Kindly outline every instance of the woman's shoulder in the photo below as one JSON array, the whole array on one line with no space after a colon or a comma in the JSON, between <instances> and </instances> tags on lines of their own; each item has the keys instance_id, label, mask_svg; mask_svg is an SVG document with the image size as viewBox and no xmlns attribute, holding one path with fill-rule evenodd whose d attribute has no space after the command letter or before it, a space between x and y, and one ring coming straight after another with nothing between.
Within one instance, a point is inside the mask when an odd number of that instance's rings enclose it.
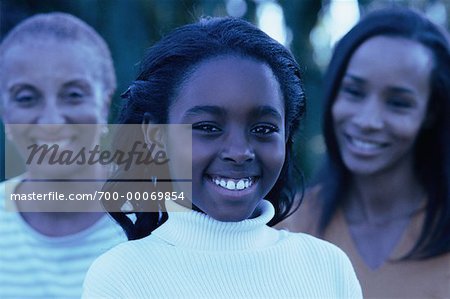
<instances>
[{"instance_id":1,"label":"woman's shoulder","mask_svg":"<svg viewBox=\"0 0 450 299\"><path fill-rule=\"evenodd\" d=\"M276 228L283 229L294 232L303 232L317 236L318 234L318 221L320 218L320 214L321 210L320 205L320 195L322 187L319 184L310 188L306 189L302 200L300 205L296 211L291 215L280 223L276 225Z\"/></svg>"}]
</instances>

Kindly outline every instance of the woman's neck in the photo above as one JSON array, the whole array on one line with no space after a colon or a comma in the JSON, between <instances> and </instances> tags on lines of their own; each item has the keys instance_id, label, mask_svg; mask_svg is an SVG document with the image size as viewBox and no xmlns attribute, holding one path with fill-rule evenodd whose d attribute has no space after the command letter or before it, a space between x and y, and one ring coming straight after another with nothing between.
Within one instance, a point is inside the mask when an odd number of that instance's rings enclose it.
<instances>
[{"instance_id":1,"label":"woman's neck","mask_svg":"<svg viewBox=\"0 0 450 299\"><path fill-rule=\"evenodd\" d=\"M25 212L20 215L28 225L41 234L51 237L61 237L78 233L89 228L97 222L104 214L103 212L71 212L67 213L49 212L41 212L37 213L31 212Z\"/></svg>"},{"instance_id":2,"label":"woman's neck","mask_svg":"<svg viewBox=\"0 0 450 299\"><path fill-rule=\"evenodd\" d=\"M38 172L28 171L21 177L26 181L20 184L19 184L16 191L18 192L27 194L32 193L42 193L42 194L50 192L69 193L73 193L91 190L96 190L100 191L102 186L107 178L107 172L106 168L100 165L93 166L76 169L73 172L65 174L54 174L50 175L46 174L41 174Z\"/></svg>"},{"instance_id":3,"label":"woman's neck","mask_svg":"<svg viewBox=\"0 0 450 299\"><path fill-rule=\"evenodd\" d=\"M353 176L345 207L346 213L349 220L370 222L375 223L381 223L396 219L408 217L415 213L419 209L423 206L423 202L425 198L425 192L419 181L415 175L412 163L408 163L402 167L397 167L389 171L368 176Z\"/></svg>"}]
</instances>

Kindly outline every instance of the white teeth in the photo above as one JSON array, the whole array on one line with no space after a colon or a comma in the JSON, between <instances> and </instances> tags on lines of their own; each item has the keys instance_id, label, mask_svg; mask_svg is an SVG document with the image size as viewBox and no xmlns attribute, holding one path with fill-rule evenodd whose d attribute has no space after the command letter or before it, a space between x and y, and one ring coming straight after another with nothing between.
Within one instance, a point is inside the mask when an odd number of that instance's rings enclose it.
<instances>
[{"instance_id":1,"label":"white teeth","mask_svg":"<svg viewBox=\"0 0 450 299\"><path fill-rule=\"evenodd\" d=\"M351 141L353 145L364 150L370 150L377 149L382 147L382 144L378 143L371 142L365 141L359 139L353 138L351 138Z\"/></svg>"},{"instance_id":2,"label":"white teeth","mask_svg":"<svg viewBox=\"0 0 450 299\"><path fill-rule=\"evenodd\" d=\"M227 182L226 188L230 190L234 190L236 185L235 182L234 182L230 180Z\"/></svg>"},{"instance_id":3,"label":"white teeth","mask_svg":"<svg viewBox=\"0 0 450 299\"><path fill-rule=\"evenodd\" d=\"M236 189L241 190L245 188L245 182L243 180L239 180L237 184L236 185Z\"/></svg>"},{"instance_id":4,"label":"white teeth","mask_svg":"<svg viewBox=\"0 0 450 299\"><path fill-rule=\"evenodd\" d=\"M56 144L57 145L60 147L65 147L71 143L71 139L69 138L65 138L63 139L55 140L49 141L51 140L43 140L39 139L34 142L39 146L44 145L46 145L50 147Z\"/></svg>"},{"instance_id":5,"label":"white teeth","mask_svg":"<svg viewBox=\"0 0 450 299\"><path fill-rule=\"evenodd\" d=\"M251 178L238 179L220 178L214 177L216 178L212 178L212 180L216 185L224 188L228 190L243 190L250 187L253 183L253 179Z\"/></svg>"}]
</instances>

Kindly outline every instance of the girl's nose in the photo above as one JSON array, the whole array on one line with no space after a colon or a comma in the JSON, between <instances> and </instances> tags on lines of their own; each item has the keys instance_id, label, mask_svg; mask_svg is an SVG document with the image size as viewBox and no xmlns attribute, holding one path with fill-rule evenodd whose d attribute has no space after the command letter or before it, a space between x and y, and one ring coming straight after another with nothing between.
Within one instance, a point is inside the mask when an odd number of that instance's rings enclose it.
<instances>
[{"instance_id":1,"label":"girl's nose","mask_svg":"<svg viewBox=\"0 0 450 299\"><path fill-rule=\"evenodd\" d=\"M247 162L253 161L255 158L255 153L248 140L244 133L237 133L233 134L229 134L228 137L224 141L220 155L221 159L228 162L232 162L236 164L243 164Z\"/></svg>"},{"instance_id":2,"label":"girl's nose","mask_svg":"<svg viewBox=\"0 0 450 299\"><path fill-rule=\"evenodd\" d=\"M365 101L359 108L355 113L353 119L353 123L363 130L380 130L383 126L383 117L382 104L380 100L376 96L372 96Z\"/></svg>"}]
</instances>

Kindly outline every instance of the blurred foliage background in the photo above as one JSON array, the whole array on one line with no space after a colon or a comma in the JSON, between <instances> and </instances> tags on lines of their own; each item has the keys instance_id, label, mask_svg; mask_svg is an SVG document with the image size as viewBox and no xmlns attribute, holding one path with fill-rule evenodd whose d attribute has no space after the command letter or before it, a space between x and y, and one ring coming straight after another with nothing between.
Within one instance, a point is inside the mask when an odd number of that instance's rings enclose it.
<instances>
[{"instance_id":1,"label":"blurred foliage background","mask_svg":"<svg viewBox=\"0 0 450 299\"><path fill-rule=\"evenodd\" d=\"M164 34L178 26L196 21L203 16L224 16L229 15L244 18L257 25L291 49L303 69L303 79L307 97L307 115L302 131L297 138L296 149L298 159L307 179L311 177L319 165L325 149L321 136L321 79L330 56L334 42L352 26L359 18L369 11L382 7L397 6L413 7L425 13L437 23L449 30L450 24L450 0L277 0L54 0L0 0L0 40L19 22L36 13L55 11L68 12L82 19L95 28L105 39L110 46L115 64L118 81L118 89L113 101L111 122L120 108L121 101L119 96L136 76L139 61L146 49L160 39ZM4 166L4 138L0 138L0 162ZM4 178L4 167L1 167L0 179Z\"/></svg>"}]
</instances>

